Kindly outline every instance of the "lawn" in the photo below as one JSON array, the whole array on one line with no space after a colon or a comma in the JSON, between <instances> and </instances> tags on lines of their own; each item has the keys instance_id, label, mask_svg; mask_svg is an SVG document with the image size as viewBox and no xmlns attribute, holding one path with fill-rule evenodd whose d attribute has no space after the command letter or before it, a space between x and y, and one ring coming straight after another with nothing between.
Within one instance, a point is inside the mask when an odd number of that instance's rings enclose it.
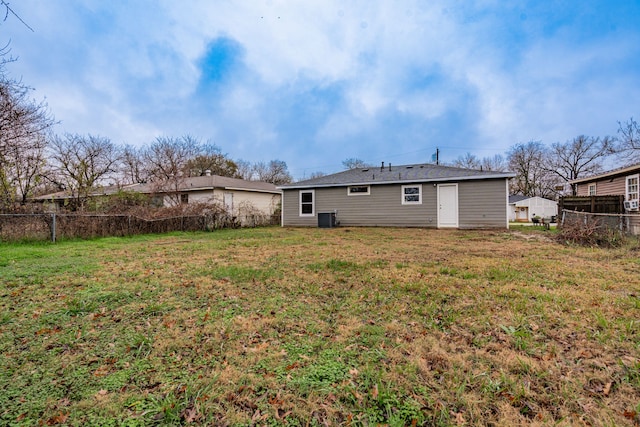
<instances>
[{"instance_id":1,"label":"lawn","mask_svg":"<svg viewBox=\"0 0 640 427\"><path fill-rule=\"evenodd\" d=\"M380 228L293 229L265 228L32 244L0 244L0 425L391 425L637 425L640 420L640 254L637 244L615 249L584 248L557 244L549 231L456 231Z\"/></svg>"}]
</instances>

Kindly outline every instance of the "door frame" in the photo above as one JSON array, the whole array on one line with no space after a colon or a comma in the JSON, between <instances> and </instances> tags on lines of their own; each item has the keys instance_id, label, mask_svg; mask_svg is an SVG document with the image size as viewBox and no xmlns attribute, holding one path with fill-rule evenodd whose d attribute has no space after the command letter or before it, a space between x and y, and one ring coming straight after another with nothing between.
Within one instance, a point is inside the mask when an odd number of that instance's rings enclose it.
<instances>
[{"instance_id":1,"label":"door frame","mask_svg":"<svg viewBox=\"0 0 640 427\"><path fill-rule=\"evenodd\" d=\"M459 228L459 212L458 207L459 203L458 196L458 183L452 183L448 184L437 184L437 228ZM442 208L441 201L441 189L446 189L454 189L454 195L455 203L453 207L453 212L455 215L455 224L443 224L441 212Z\"/></svg>"}]
</instances>

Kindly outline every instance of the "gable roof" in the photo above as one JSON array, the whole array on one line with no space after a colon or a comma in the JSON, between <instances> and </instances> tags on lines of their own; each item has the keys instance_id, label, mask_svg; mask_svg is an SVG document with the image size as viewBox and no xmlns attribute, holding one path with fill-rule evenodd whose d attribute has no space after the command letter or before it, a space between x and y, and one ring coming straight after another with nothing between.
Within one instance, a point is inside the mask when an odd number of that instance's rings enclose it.
<instances>
[{"instance_id":1,"label":"gable roof","mask_svg":"<svg viewBox=\"0 0 640 427\"><path fill-rule=\"evenodd\" d=\"M508 198L508 202L509 204L514 203L516 203L530 198L530 196L518 195L510 195Z\"/></svg>"},{"instance_id":2,"label":"gable roof","mask_svg":"<svg viewBox=\"0 0 640 427\"><path fill-rule=\"evenodd\" d=\"M508 199L508 203L511 204L516 204L523 201L531 199L537 199L541 201L546 201L550 202L557 203L557 201L550 199L538 196L534 196L514 195L510 195Z\"/></svg>"},{"instance_id":3,"label":"gable roof","mask_svg":"<svg viewBox=\"0 0 640 427\"><path fill-rule=\"evenodd\" d=\"M429 164L405 165L361 168L353 169L333 174L289 184L281 185L276 188L287 189L318 187L331 187L353 185L371 185L407 183L438 182L469 180L476 180L514 177L516 173L508 172L484 171Z\"/></svg>"},{"instance_id":4,"label":"gable roof","mask_svg":"<svg viewBox=\"0 0 640 427\"><path fill-rule=\"evenodd\" d=\"M637 164L629 166L623 167L605 172L600 174L590 176L590 177L581 178L570 181L570 184L582 183L592 181L613 177L619 175L624 175L630 173L636 172L640 172L640 164Z\"/></svg>"},{"instance_id":5,"label":"gable roof","mask_svg":"<svg viewBox=\"0 0 640 427\"><path fill-rule=\"evenodd\" d=\"M178 191L183 192L219 189L254 192L281 194L274 184L258 181L251 181L214 175L183 178L181 182ZM137 192L147 194L159 194L173 191L164 191L153 183L140 183L121 186L107 186L94 189L89 196L96 196L113 195L120 191ZM73 197L68 191L61 191L55 193L34 197L33 200L68 199Z\"/></svg>"},{"instance_id":6,"label":"gable roof","mask_svg":"<svg viewBox=\"0 0 640 427\"><path fill-rule=\"evenodd\" d=\"M215 188L219 188L227 190L233 190L257 192L276 193L278 194L282 192L277 189L275 185L267 182L255 181L251 181L215 175L206 176L190 177L184 179L180 182L179 191L183 192L205 190L209 190ZM162 192L157 186L152 183L137 184L138 187L128 187L127 190L132 191L137 191L147 193L158 193Z\"/></svg>"}]
</instances>

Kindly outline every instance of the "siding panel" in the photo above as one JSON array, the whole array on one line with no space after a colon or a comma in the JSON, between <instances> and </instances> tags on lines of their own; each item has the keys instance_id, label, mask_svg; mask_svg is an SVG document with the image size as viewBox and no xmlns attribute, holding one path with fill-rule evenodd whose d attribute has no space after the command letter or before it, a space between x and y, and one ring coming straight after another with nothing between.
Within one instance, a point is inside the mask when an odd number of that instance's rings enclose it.
<instances>
[{"instance_id":1,"label":"siding panel","mask_svg":"<svg viewBox=\"0 0 640 427\"><path fill-rule=\"evenodd\" d=\"M402 205L401 185L371 185L370 195L347 196L347 187L315 188L315 217L299 217L299 189L283 190L283 226L317 226L317 212L337 212L337 219L342 226L390 226L436 228L437 224L437 191L433 183L422 183L422 205ZM507 228L507 197L505 179L492 180L472 181L459 183L459 220L460 228L482 228L491 227Z\"/></svg>"},{"instance_id":2,"label":"siding panel","mask_svg":"<svg viewBox=\"0 0 640 427\"><path fill-rule=\"evenodd\" d=\"M504 179L496 179L498 180L468 181L460 182L458 187L459 201L459 228L507 228L507 203L508 197L506 184Z\"/></svg>"},{"instance_id":3,"label":"siding panel","mask_svg":"<svg viewBox=\"0 0 640 427\"><path fill-rule=\"evenodd\" d=\"M625 195L626 176L618 176L620 177L610 178L589 182L581 183L577 184L577 196L588 196L588 189L589 185L595 183L596 185L596 196L613 195Z\"/></svg>"}]
</instances>

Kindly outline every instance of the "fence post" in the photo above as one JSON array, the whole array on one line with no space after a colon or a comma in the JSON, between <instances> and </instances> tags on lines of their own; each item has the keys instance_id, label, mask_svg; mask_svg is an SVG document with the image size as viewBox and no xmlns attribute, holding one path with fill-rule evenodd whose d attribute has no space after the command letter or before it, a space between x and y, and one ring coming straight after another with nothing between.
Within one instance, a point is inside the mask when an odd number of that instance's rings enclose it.
<instances>
[{"instance_id":1,"label":"fence post","mask_svg":"<svg viewBox=\"0 0 640 427\"><path fill-rule=\"evenodd\" d=\"M52 234L51 238L53 243L57 242L56 241L56 214L54 213L52 213L52 225L51 232Z\"/></svg>"}]
</instances>

